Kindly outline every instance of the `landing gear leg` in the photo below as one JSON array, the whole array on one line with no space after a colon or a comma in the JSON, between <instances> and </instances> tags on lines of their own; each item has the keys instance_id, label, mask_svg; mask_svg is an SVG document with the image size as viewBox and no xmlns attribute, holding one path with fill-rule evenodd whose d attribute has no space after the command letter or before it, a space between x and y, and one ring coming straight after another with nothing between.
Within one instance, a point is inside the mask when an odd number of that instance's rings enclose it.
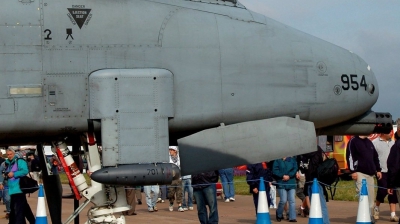
<instances>
[{"instance_id":1,"label":"landing gear leg","mask_svg":"<svg viewBox=\"0 0 400 224\"><path fill-rule=\"evenodd\" d=\"M76 197L80 199L81 195L87 199L69 218L65 224L70 223L79 212L81 212L86 205L91 201L94 205L89 211L87 224L100 223L125 224L125 217L122 215L118 218L113 215L117 213L129 210L130 208L126 201L125 188L120 186L106 186L100 183L91 180L91 185L89 188L85 181L82 181L83 176L79 171L74 163L69 158L71 156L65 142L58 142L55 144L57 151L57 153L66 171L67 176L70 175L69 180L73 189L77 189L77 193L74 192ZM89 171L93 172L101 168L101 164L100 157L96 141L93 133L87 133L85 137L85 155L87 162Z\"/></svg>"}]
</instances>

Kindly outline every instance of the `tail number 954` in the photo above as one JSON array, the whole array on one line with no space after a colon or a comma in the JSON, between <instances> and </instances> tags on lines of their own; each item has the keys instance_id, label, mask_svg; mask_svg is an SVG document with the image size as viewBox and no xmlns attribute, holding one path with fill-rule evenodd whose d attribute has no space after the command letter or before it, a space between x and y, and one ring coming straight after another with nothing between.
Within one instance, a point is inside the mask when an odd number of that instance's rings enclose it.
<instances>
[{"instance_id":1,"label":"tail number 954","mask_svg":"<svg viewBox=\"0 0 400 224\"><path fill-rule=\"evenodd\" d=\"M354 90L358 90L361 86L361 88L364 87L365 91L367 90L367 86L364 75L363 74L359 83L358 80L358 76L357 74L353 74L347 75L348 74L344 74L341 76L341 80L343 84L342 87L343 90L349 90L350 88Z\"/></svg>"}]
</instances>

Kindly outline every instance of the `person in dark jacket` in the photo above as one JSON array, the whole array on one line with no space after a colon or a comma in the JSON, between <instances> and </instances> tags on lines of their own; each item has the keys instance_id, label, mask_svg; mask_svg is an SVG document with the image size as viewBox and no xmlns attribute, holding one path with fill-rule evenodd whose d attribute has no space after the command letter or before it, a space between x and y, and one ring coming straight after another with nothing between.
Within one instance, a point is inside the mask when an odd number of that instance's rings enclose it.
<instances>
[{"instance_id":1,"label":"person in dark jacket","mask_svg":"<svg viewBox=\"0 0 400 224\"><path fill-rule=\"evenodd\" d=\"M5 209L6 214L5 218L8 219L9 219L10 214L11 210L10 203L10 197L8 188L7 177L5 180L4 175L3 175L7 167L6 168L6 163L5 161L0 164L0 189L4 189L2 190L0 190L2 193L3 204L5 204L6 210Z\"/></svg>"},{"instance_id":2,"label":"person in dark jacket","mask_svg":"<svg viewBox=\"0 0 400 224\"><path fill-rule=\"evenodd\" d=\"M60 163L60 162L56 155L52 155L51 160L50 158L51 171L53 175L59 174L58 173L58 167Z\"/></svg>"},{"instance_id":3,"label":"person in dark jacket","mask_svg":"<svg viewBox=\"0 0 400 224\"><path fill-rule=\"evenodd\" d=\"M0 166L4 161L5 163L5 158L4 160L3 155L0 149ZM0 191L0 202L4 196L3 195L3 191ZM1 176L1 172L0 174Z\"/></svg>"},{"instance_id":4,"label":"person in dark jacket","mask_svg":"<svg viewBox=\"0 0 400 224\"><path fill-rule=\"evenodd\" d=\"M217 204L216 191L216 183L218 182L218 178L219 174L218 171L211 171L209 172L192 175L193 194L197 204L198 217L201 224L217 224L219 221ZM209 215L207 215L207 211L206 204L209 208Z\"/></svg>"},{"instance_id":5,"label":"person in dark jacket","mask_svg":"<svg viewBox=\"0 0 400 224\"><path fill-rule=\"evenodd\" d=\"M265 182L265 186L268 204L268 208L271 204L271 198L269 193L270 191L270 185L273 179L272 180L272 175L271 171L267 168L267 165L264 161L263 163L251 164L247 165L246 176L246 180L250 188L250 192L253 196L253 201L255 206L255 210L257 214L258 202L258 196L259 198L258 190L260 183L260 178L263 177Z\"/></svg>"},{"instance_id":6,"label":"person in dark jacket","mask_svg":"<svg viewBox=\"0 0 400 224\"><path fill-rule=\"evenodd\" d=\"M400 118L398 118L396 122L397 124L397 130L394 135L394 136L396 140L399 139L400 139L400 135L399 131L400 127Z\"/></svg>"},{"instance_id":7,"label":"person in dark jacket","mask_svg":"<svg viewBox=\"0 0 400 224\"><path fill-rule=\"evenodd\" d=\"M0 150L0 164L2 164L5 160L5 158L3 158L3 154Z\"/></svg>"},{"instance_id":8,"label":"person in dark jacket","mask_svg":"<svg viewBox=\"0 0 400 224\"><path fill-rule=\"evenodd\" d=\"M39 172L41 171L38 157L35 156L34 153L30 152L26 154L27 160L28 161L30 165L29 166L29 170L31 175L33 179L39 182Z\"/></svg>"},{"instance_id":9,"label":"person in dark jacket","mask_svg":"<svg viewBox=\"0 0 400 224\"><path fill-rule=\"evenodd\" d=\"M298 157L298 162L300 163L299 168L305 175L306 181L304 187L304 193L306 198L303 202L302 206L300 208L304 208L304 211L309 211L311 205L310 201L312 194L311 190L312 186L313 179L318 177L317 167L324 161L324 152L319 145L317 151L305 154ZM319 182L319 191L320 201L323 219L324 224L330 224L329 216L326 203L326 198L324 197L326 190L324 186Z\"/></svg>"},{"instance_id":10,"label":"person in dark jacket","mask_svg":"<svg viewBox=\"0 0 400 224\"><path fill-rule=\"evenodd\" d=\"M396 192L397 199L400 203L400 188L400 175L400 138L399 133L400 127L400 119L398 119L397 122L397 131L394 136L396 141L395 142L393 146L391 147L389 155L387 161L387 166L388 170L387 174L388 176L387 180L388 192L392 196L394 192L394 189L397 189Z\"/></svg>"},{"instance_id":11,"label":"person in dark jacket","mask_svg":"<svg viewBox=\"0 0 400 224\"><path fill-rule=\"evenodd\" d=\"M351 178L355 181L356 185L356 189L357 193L361 190L361 185L362 179L366 179L367 183L368 194L369 204L371 210L371 214L373 214L375 196L374 183L375 185L374 178L375 175L379 181L382 177L378 154L372 142L368 138L368 136L355 136L350 139L347 145L346 152L346 158L349 170L351 171Z\"/></svg>"},{"instance_id":12,"label":"person in dark jacket","mask_svg":"<svg viewBox=\"0 0 400 224\"><path fill-rule=\"evenodd\" d=\"M276 218L279 223L283 218L283 213L284 207L287 201L289 202L289 222L297 222L296 217L296 209L295 200L296 186L297 186L296 182L297 164L296 160L292 157L284 157L286 158L275 160L274 162L272 171L274 179L276 180L276 184L280 199L278 207L276 211Z\"/></svg>"}]
</instances>

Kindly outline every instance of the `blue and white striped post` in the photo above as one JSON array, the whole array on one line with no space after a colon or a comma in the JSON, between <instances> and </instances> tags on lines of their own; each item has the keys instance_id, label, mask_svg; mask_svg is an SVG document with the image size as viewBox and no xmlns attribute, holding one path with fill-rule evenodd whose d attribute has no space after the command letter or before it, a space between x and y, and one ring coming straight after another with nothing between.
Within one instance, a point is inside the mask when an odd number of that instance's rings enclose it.
<instances>
[{"instance_id":1,"label":"blue and white striped post","mask_svg":"<svg viewBox=\"0 0 400 224\"><path fill-rule=\"evenodd\" d=\"M322 212L321 205L319 190L319 186L318 182L316 178L314 178L312 186L311 205L310 207L309 220L308 224L323 224Z\"/></svg>"},{"instance_id":2,"label":"blue and white striped post","mask_svg":"<svg viewBox=\"0 0 400 224\"><path fill-rule=\"evenodd\" d=\"M36 224L47 224L47 216L45 203L43 185L41 184L39 185L38 202L36 214Z\"/></svg>"},{"instance_id":3,"label":"blue and white striped post","mask_svg":"<svg viewBox=\"0 0 400 224\"><path fill-rule=\"evenodd\" d=\"M256 224L271 224L269 211L268 204L267 196L265 188L264 179L262 176L260 179L260 183L258 191L258 200L257 215L257 219Z\"/></svg>"},{"instance_id":4,"label":"blue and white striped post","mask_svg":"<svg viewBox=\"0 0 400 224\"><path fill-rule=\"evenodd\" d=\"M362 185L359 197L359 204L357 217L356 224L370 224L371 222L371 217L369 205L368 192L366 179L362 179Z\"/></svg>"}]
</instances>

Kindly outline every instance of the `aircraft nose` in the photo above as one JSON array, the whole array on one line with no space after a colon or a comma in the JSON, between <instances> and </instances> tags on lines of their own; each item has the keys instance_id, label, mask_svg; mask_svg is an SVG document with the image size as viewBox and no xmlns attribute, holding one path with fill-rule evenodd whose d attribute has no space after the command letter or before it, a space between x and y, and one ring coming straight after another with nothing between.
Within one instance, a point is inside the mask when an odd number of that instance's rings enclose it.
<instances>
[{"instance_id":1,"label":"aircraft nose","mask_svg":"<svg viewBox=\"0 0 400 224\"><path fill-rule=\"evenodd\" d=\"M371 67L359 56L349 51L339 48L337 48L336 54L330 58L331 63L327 65L327 74L332 74L331 79L325 82L332 90L326 101L330 106L322 109L325 110L324 116L328 114L332 117L327 121L324 117L320 115L321 110L315 110L316 112L312 114L316 118L321 119L321 123L316 122L316 126L321 125L330 125L348 120L361 115L370 110L377 101L379 94L379 90L377 80ZM319 69L318 64L317 65L317 69Z\"/></svg>"},{"instance_id":2,"label":"aircraft nose","mask_svg":"<svg viewBox=\"0 0 400 224\"><path fill-rule=\"evenodd\" d=\"M369 64L360 57L358 55L354 54L356 58L355 62L356 74L361 77L360 86L360 90L362 91L358 91L359 95L359 103L360 105L364 104L370 106L368 107L372 107L376 102L379 96L379 92L378 83L376 77Z\"/></svg>"}]
</instances>

